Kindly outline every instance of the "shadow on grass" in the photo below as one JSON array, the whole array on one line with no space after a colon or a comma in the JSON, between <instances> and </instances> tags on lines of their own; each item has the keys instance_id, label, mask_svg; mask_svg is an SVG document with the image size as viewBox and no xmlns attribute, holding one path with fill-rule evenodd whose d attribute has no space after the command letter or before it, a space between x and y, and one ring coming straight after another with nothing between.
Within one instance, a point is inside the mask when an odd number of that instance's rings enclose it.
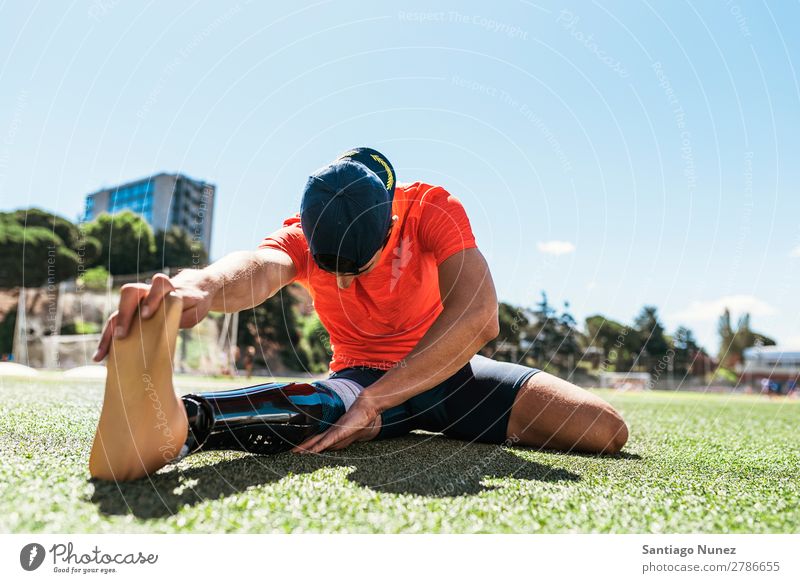
<instances>
[{"instance_id":1,"label":"shadow on grass","mask_svg":"<svg viewBox=\"0 0 800 583\"><path fill-rule=\"evenodd\" d=\"M403 438L359 444L342 451L319 455L282 454L271 456L256 456L234 452L235 458L204 465L194 465L184 469L186 461L177 467L168 467L148 478L125 483L94 481L95 490L91 499L103 514L132 514L140 518L162 518L178 512L181 507L240 493L249 487L272 484L291 474L308 474L324 468L346 467L353 469L346 478L355 484L381 492L439 498L472 495L495 488L482 482L488 478L509 478L547 482L577 482L581 476L567 470L529 461L498 445L472 444L448 439L439 435L413 434ZM219 452L211 454L196 454L189 459L196 464L205 455L219 456Z\"/></svg>"},{"instance_id":2,"label":"shadow on grass","mask_svg":"<svg viewBox=\"0 0 800 583\"><path fill-rule=\"evenodd\" d=\"M605 454L594 454L578 452L569 452L570 455L586 458L611 459L624 460L632 460L637 461L643 459L639 454L622 451L618 453L609 455ZM555 450L548 450L556 453Z\"/></svg>"}]
</instances>

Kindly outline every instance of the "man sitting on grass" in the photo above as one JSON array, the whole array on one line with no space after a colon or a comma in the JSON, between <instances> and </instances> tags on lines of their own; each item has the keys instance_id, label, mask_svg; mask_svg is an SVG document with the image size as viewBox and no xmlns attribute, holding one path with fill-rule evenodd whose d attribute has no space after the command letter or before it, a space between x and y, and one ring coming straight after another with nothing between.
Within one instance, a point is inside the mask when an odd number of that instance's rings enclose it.
<instances>
[{"instance_id":1,"label":"man sitting on grass","mask_svg":"<svg viewBox=\"0 0 800 583\"><path fill-rule=\"evenodd\" d=\"M265 238L257 250L235 252L201 270L186 269L173 278L158 273L149 284L123 285L118 311L110 317L94 359L98 361L109 355L104 404L90 458L90 474L96 478L122 480L140 478L187 454L208 449L235 449L264 454L288 450L306 454L344 448L356 441L389 438L417 429L439 432L456 439L594 453L618 453L627 441L628 430L620 414L601 398L538 369L491 360L476 353L498 334L497 298L488 265L478 248L462 204L441 187L423 183L397 184L393 167L380 152L358 147L312 175L306 183L299 214L286 220L282 228ZM233 312L255 307L294 281L308 289L320 318L330 335L333 353L330 378L312 383L269 384L230 391L177 396L173 389L171 364L178 327L193 327L212 310Z\"/></svg>"}]
</instances>

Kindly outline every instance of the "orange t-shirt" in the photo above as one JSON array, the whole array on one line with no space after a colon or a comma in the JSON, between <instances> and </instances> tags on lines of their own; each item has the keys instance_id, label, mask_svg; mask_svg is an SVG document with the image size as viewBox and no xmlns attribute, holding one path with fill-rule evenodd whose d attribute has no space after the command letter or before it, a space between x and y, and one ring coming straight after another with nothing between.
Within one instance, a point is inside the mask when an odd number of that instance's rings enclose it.
<instances>
[{"instance_id":1,"label":"orange t-shirt","mask_svg":"<svg viewBox=\"0 0 800 583\"><path fill-rule=\"evenodd\" d=\"M367 274L356 277L348 289L339 289L334 275L319 268L311 257L298 214L285 220L282 228L266 237L258 247L282 250L291 257L297 272L295 280L308 290L320 319L330 335L333 354L329 369L336 371L355 366L364 366L385 369L392 368L412 350L443 310L438 283L438 265L452 255L462 250L477 247L468 218L460 201L441 187L416 182L396 186L392 209L398 220L375 268Z\"/></svg>"}]
</instances>

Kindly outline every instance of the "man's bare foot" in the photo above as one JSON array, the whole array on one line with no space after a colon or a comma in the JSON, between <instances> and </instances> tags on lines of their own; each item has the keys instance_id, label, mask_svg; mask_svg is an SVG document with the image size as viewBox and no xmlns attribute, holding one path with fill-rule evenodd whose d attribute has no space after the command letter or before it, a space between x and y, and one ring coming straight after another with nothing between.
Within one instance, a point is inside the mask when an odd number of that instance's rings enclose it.
<instances>
[{"instance_id":1,"label":"man's bare foot","mask_svg":"<svg viewBox=\"0 0 800 583\"><path fill-rule=\"evenodd\" d=\"M150 319L142 320L137 311L127 337L113 340L107 361L107 376L103 406L89 460L89 468L91 477L108 480L123 481L136 479L153 473L177 456L187 437L188 423L184 405L174 391L172 379L172 366L181 312L181 298L169 294Z\"/></svg>"}]
</instances>

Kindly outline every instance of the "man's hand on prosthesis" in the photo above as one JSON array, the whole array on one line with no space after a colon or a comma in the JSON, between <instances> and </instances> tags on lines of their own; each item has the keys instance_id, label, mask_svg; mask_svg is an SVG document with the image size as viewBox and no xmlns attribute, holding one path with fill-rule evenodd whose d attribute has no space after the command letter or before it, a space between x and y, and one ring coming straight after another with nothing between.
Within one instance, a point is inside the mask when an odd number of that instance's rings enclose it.
<instances>
[{"instance_id":1,"label":"man's hand on prosthesis","mask_svg":"<svg viewBox=\"0 0 800 583\"><path fill-rule=\"evenodd\" d=\"M296 453L319 453L326 450L337 450L342 449L357 441L367 441L375 438L380 430L380 412L373 405L369 397L364 397L363 393L355 401L348 411L326 431L314 436L291 450Z\"/></svg>"},{"instance_id":2,"label":"man's hand on prosthesis","mask_svg":"<svg viewBox=\"0 0 800 583\"><path fill-rule=\"evenodd\" d=\"M109 318L105 325L99 345L93 357L93 361L100 362L108 353L112 338L126 338L137 309L141 303L140 316L145 320L149 319L158 309L166 295L173 292L182 299L183 307L180 323L180 328L189 328L195 325L207 315L211 307L213 293L209 290L201 271L186 269L171 279L163 274L155 274L150 285L141 283L127 284L121 287L119 307Z\"/></svg>"}]
</instances>

